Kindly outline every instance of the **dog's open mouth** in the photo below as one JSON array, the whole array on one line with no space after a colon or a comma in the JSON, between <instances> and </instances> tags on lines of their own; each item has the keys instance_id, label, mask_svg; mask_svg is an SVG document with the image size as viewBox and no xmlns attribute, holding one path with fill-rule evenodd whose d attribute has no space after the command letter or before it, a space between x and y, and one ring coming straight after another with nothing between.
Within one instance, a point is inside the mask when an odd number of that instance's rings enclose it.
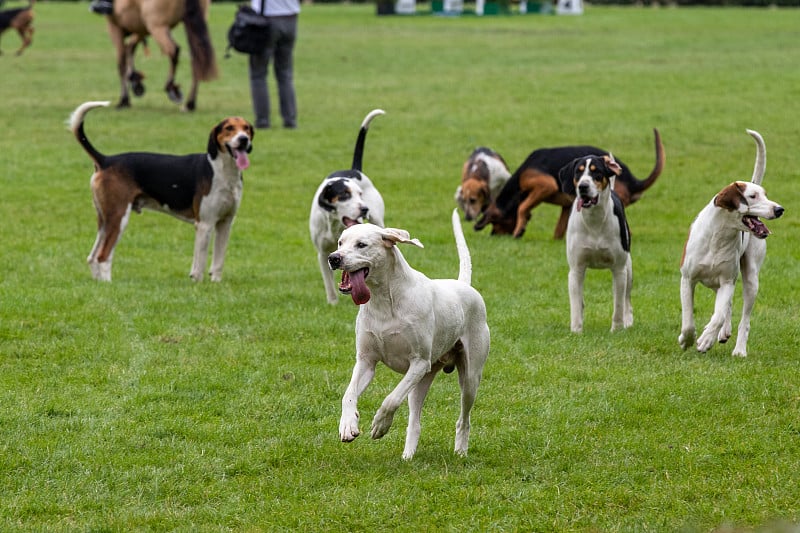
<instances>
[{"instance_id":1,"label":"dog's open mouth","mask_svg":"<svg viewBox=\"0 0 800 533\"><path fill-rule=\"evenodd\" d=\"M366 285L365 280L369 273L369 268L363 268L352 272L343 271L342 278L339 288L340 292L346 294L350 294L355 304L360 305L367 303L369 301L371 294L369 289Z\"/></svg>"},{"instance_id":2,"label":"dog's open mouth","mask_svg":"<svg viewBox=\"0 0 800 533\"><path fill-rule=\"evenodd\" d=\"M346 216L342 218L342 222L343 224L346 228L354 225L359 223L358 219L353 219Z\"/></svg>"},{"instance_id":3,"label":"dog's open mouth","mask_svg":"<svg viewBox=\"0 0 800 533\"><path fill-rule=\"evenodd\" d=\"M578 198L577 208L577 212L584 208L589 208L595 206L598 202L600 196L590 197L586 197L582 196Z\"/></svg>"},{"instance_id":4,"label":"dog's open mouth","mask_svg":"<svg viewBox=\"0 0 800 533\"><path fill-rule=\"evenodd\" d=\"M758 217L750 215L745 215L742 219L743 223L754 236L760 239L764 239L768 237L771 232L766 226Z\"/></svg>"},{"instance_id":5,"label":"dog's open mouth","mask_svg":"<svg viewBox=\"0 0 800 533\"><path fill-rule=\"evenodd\" d=\"M232 148L230 152L235 159L236 165L239 170L243 170L249 167L249 158L247 152L245 148Z\"/></svg>"}]
</instances>

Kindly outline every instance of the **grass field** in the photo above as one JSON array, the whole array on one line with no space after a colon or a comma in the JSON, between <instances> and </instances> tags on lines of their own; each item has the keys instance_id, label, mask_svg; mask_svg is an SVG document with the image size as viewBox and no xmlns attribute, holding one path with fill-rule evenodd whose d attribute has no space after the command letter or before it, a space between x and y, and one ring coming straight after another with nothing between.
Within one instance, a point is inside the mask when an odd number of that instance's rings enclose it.
<instances>
[{"instance_id":1,"label":"grass field","mask_svg":"<svg viewBox=\"0 0 800 533\"><path fill-rule=\"evenodd\" d=\"M800 523L800 327L800 236L797 148L800 137L800 10L588 8L582 17L375 17L374 6L304 6L296 57L299 129L258 131L221 284L189 282L194 228L153 212L133 217L116 254L113 284L94 283L85 262L96 231L88 184L92 164L64 126L69 113L82 101L117 98L115 62L103 20L81 4L40 2L34 46L16 58L17 35L4 33L0 72L0 243L0 529L48 531L223 531L685 531L777 529ZM633 233L634 327L611 335L611 277L607 271L589 272L584 335L570 334L564 242L551 240L557 208L537 208L521 241L466 230L474 267L473 283L486 298L493 343L473 416L470 455L462 460L451 453L459 399L456 376L439 376L427 400L419 449L412 462L401 461L407 409L401 408L388 435L378 442L364 435L348 446L337 441L340 401L352 369L355 307L349 299L328 307L307 229L308 211L315 188L330 171L348 166L360 119L376 106L387 110L371 127L363 165L385 196L388 225L408 229L426 249L403 249L409 263L432 277L455 277L457 260L449 219L462 162L477 144L492 146L514 167L535 147L589 143L609 149L643 178L654 164L652 127L661 129L668 161L660 181L627 211ZM746 360L730 356L732 345L719 345L706 354L679 350L679 259L690 220L719 189L734 179L750 179L755 149L745 127L761 131L768 146L767 191L788 210L772 229ZM203 151L210 127L227 114L251 116L245 57L223 58L224 36L235 6L212 5L210 19L222 76L201 87L197 112L181 113L160 91L168 66L155 45L138 63L148 76L148 93L128 111L95 110L87 118L87 133L101 151L145 150L180 153ZM360 402L363 430L400 377L382 366ZM712 292L698 288L697 317L701 327L712 312ZM188 88L188 61L184 54L179 79ZM741 299L737 289L733 321L739 318Z\"/></svg>"}]
</instances>

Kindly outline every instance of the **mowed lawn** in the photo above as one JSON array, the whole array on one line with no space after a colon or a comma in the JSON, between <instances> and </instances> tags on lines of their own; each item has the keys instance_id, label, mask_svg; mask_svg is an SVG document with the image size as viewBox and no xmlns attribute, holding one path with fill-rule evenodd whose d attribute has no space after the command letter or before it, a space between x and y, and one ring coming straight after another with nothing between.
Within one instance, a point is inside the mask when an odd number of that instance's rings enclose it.
<instances>
[{"instance_id":1,"label":"mowed lawn","mask_svg":"<svg viewBox=\"0 0 800 533\"><path fill-rule=\"evenodd\" d=\"M800 10L783 9L587 7L583 16L376 17L373 5L304 5L295 60L300 127L257 132L221 284L190 282L193 227L154 212L133 216L116 253L112 284L95 283L85 262L97 230L88 184L92 163L65 127L69 114L81 101L118 99L115 58L102 18L88 12L86 3L39 2L34 45L18 58L16 34L3 33L0 63L0 478L0 529L44 531L683 531L787 529L800 521L800 302L800 170L796 158L800 134ZM402 406L387 437L370 440L369 421L400 376L381 366L360 402L362 437L347 445L337 439L341 398L353 368L355 305L346 297L329 307L307 229L313 193L324 175L349 166L359 123L374 107L387 110L371 124L363 166L385 196L387 225L408 229L426 248L403 247L408 262L431 277L455 277L459 268L449 219L462 162L478 144L497 149L514 169L536 147L591 143L611 151L643 179L654 165L653 128L660 129L668 157L658 183L627 211L633 235L634 327L611 334L611 273L588 272L584 334L570 333L565 242L551 239L559 210L547 204L534 211L525 236L517 241L464 227L474 266L473 283L486 300L493 344L473 414L469 456L461 459L452 453L459 394L456 375L439 375L425 405L419 450L411 462L401 460L408 408ZM757 129L766 139L768 160L764 186L787 214L767 225L772 229L746 359L731 357L732 342L704 354L680 349L679 263L688 227L696 214L725 184L752 176L755 147L745 128ZM215 4L209 16L221 77L201 86L197 112L183 113L161 92L168 64L153 40L137 64L146 73L147 93L128 110L94 109L85 121L88 137L104 153L132 150L184 153L204 151L212 125L229 114L251 118L246 56L224 57L225 33L235 5ZM711 291L698 287L696 309L699 328L708 320L714 303ZM174 33L184 48L178 78L188 91L190 67L182 28ZM741 294L736 289L734 325L741 314Z\"/></svg>"}]
</instances>

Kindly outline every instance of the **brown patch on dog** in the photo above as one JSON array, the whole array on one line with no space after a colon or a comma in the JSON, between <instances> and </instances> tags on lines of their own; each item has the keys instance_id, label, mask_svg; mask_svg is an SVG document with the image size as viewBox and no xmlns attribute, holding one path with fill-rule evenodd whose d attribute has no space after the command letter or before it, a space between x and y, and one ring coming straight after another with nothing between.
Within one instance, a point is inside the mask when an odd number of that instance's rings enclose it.
<instances>
[{"instance_id":1,"label":"brown patch on dog","mask_svg":"<svg viewBox=\"0 0 800 533\"><path fill-rule=\"evenodd\" d=\"M734 182L722 189L714 198L714 206L731 211L738 211L741 204L744 199L744 191L746 187L746 184L739 182Z\"/></svg>"},{"instance_id":2,"label":"brown patch on dog","mask_svg":"<svg viewBox=\"0 0 800 533\"><path fill-rule=\"evenodd\" d=\"M516 239L523 235L533 209L543 202L564 206L570 206L572 200L568 195L561 193L556 179L550 175L534 169L526 169L520 176L520 188L523 194L528 193L517 209L517 216L513 235ZM556 230L558 233L558 224Z\"/></svg>"}]
</instances>

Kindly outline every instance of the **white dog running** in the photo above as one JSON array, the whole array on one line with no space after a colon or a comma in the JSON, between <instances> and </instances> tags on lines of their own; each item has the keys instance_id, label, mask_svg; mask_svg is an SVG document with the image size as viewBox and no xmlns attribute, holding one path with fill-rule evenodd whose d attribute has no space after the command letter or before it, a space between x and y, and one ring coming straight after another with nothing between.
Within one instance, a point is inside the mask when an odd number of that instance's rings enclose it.
<instances>
[{"instance_id":1,"label":"white dog running","mask_svg":"<svg viewBox=\"0 0 800 533\"><path fill-rule=\"evenodd\" d=\"M417 239L410 239L408 231L369 224L352 225L342 233L337 251L329 256L330 268L343 270L341 291L349 294L360 307L356 322L356 362L350 383L342 399L342 413L339 429L341 441L351 442L359 435L357 400L372 380L378 361L404 376L396 387L385 399L372 421L371 437L378 440L388 432L397 408L408 396L409 416L403 459L411 459L416 450L420 434L420 416L425 398L438 371L442 369L447 373L457 368L461 393L461 411L456 425L455 454L467 455L470 427L470 412L475 400L490 344L485 305L481 296L471 285L471 261L457 210L453 210L452 221L459 258L459 279L432 280L409 266L396 244L405 243L423 247Z\"/></svg>"},{"instance_id":2,"label":"white dog running","mask_svg":"<svg viewBox=\"0 0 800 533\"><path fill-rule=\"evenodd\" d=\"M746 130L755 140L757 147L755 166L751 182L737 181L723 188L698 215L691 226L681 262L681 282L682 326L678 340L681 347L686 350L695 340L695 328L693 312L694 287L699 282L716 292L714 313L696 343L698 352L706 352L718 341L724 344L732 335L731 316L734 288L740 269L742 274L743 310L738 328L736 345L732 355L746 357L751 314L759 286L759 272L766 255L766 238L771 232L759 218L776 219L785 211L780 205L768 199L761 184L766 166L766 149L762 137L756 131Z\"/></svg>"},{"instance_id":3,"label":"white dog running","mask_svg":"<svg viewBox=\"0 0 800 533\"><path fill-rule=\"evenodd\" d=\"M621 200L613 190L615 179L623 170L610 154L603 156L589 156L578 158L560 171L560 179L573 181L577 193L568 222L566 237L566 251L569 268L568 280L571 315L571 331L581 333L583 328L584 290L586 268L608 269L612 271L614 303L611 331L629 327L634 323L631 302L632 278L632 264L630 252L630 232Z\"/></svg>"},{"instance_id":4,"label":"white dog running","mask_svg":"<svg viewBox=\"0 0 800 533\"><path fill-rule=\"evenodd\" d=\"M352 169L333 172L324 179L315 193L310 212L309 224L311 239L317 251L318 261L325 288L328 303L335 304L339 301L332 271L328 268L327 257L336 249L338 237L346 227L367 220L381 227L384 225L384 202L380 194L371 181L361 170L364 144L370 122L377 116L385 114L384 110L374 109L363 119L354 150Z\"/></svg>"}]
</instances>

